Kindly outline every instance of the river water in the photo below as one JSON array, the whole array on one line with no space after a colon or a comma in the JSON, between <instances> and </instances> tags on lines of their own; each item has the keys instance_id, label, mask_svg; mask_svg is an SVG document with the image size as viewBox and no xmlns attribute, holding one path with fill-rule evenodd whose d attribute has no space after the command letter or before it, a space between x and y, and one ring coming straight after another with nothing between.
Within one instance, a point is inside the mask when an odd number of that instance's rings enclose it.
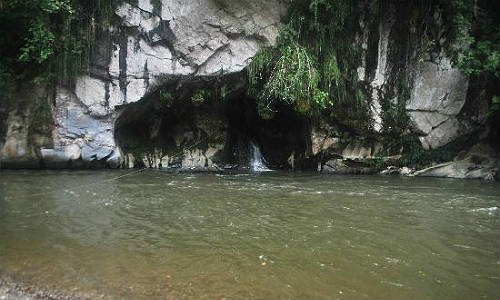
<instances>
[{"instance_id":1,"label":"river water","mask_svg":"<svg viewBox=\"0 0 500 300\"><path fill-rule=\"evenodd\" d=\"M365 176L324 176L313 173L209 174L174 174L152 170L139 172L115 171L0 171L0 273L39 286L113 299L425 299L500 299L500 184L479 181Z\"/></svg>"}]
</instances>

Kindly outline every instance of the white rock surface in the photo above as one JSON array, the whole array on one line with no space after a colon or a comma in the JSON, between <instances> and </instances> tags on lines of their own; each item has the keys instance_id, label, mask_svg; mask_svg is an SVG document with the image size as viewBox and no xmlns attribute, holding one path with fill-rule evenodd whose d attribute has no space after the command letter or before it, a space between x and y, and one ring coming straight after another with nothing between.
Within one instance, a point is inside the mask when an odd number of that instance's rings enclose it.
<instances>
[{"instance_id":1,"label":"white rock surface","mask_svg":"<svg viewBox=\"0 0 500 300\"><path fill-rule=\"evenodd\" d=\"M50 161L54 161L58 158L63 161L80 159L86 162L99 161L103 161L116 166L119 162L119 151L116 147L113 134L113 115L103 118L93 118L89 112L90 108L79 102L74 93L61 87L56 90L54 119L56 127L53 133L54 141L54 149L43 149L42 154L42 159Z\"/></svg>"},{"instance_id":2,"label":"white rock surface","mask_svg":"<svg viewBox=\"0 0 500 300\"><path fill-rule=\"evenodd\" d=\"M407 104L406 108L415 128L421 136L420 140L425 149L430 149L439 147L444 145L461 135L467 133L471 127L463 120L458 121L457 116L465 104L468 87L468 77L457 69L452 67L449 58L442 57L437 63L431 62L423 62L419 64L410 100Z\"/></svg>"},{"instance_id":3,"label":"white rock surface","mask_svg":"<svg viewBox=\"0 0 500 300\"><path fill-rule=\"evenodd\" d=\"M375 70L375 74L373 79L370 83L372 90L370 108L373 121L373 127L375 131L380 132L382 129L382 113L381 98L383 97L382 92L382 87L386 82L388 63L388 55L390 40L390 35L394 21L391 16L389 17L379 24L378 33L379 34L378 45L377 65Z\"/></svg>"},{"instance_id":4,"label":"white rock surface","mask_svg":"<svg viewBox=\"0 0 500 300\"><path fill-rule=\"evenodd\" d=\"M137 6L127 3L122 3L115 12L122 20L121 26L137 30L138 34L128 35L120 42L114 42L108 70L113 89L106 95L104 94L103 81L95 78L83 77L78 80L77 97L84 103L90 105L91 113L100 116L112 113L114 106L138 101L169 76L213 76L238 72L247 66L261 45L271 45L275 43L278 33L278 26L284 11L284 7L279 0L263 1L214 1L210 0L194 1L161 0L161 15L155 14L153 5L148 1L141 0ZM99 92L85 92L84 87L99 87ZM122 79L122 87L117 89L120 85ZM105 108L102 104L108 104Z\"/></svg>"},{"instance_id":5,"label":"white rock surface","mask_svg":"<svg viewBox=\"0 0 500 300\"><path fill-rule=\"evenodd\" d=\"M119 114L120 106L139 101L173 78L215 77L239 72L245 68L261 46L275 44L281 19L286 14L283 0L163 0L159 1L140 0L121 3L114 13L122 20L118 28L112 28L105 42L97 41L105 48L90 66L88 74L77 78L73 87L56 87L54 113L53 146L34 149L28 142L29 110L12 112L9 116L6 140L0 148L2 160L36 160L37 156L49 163L76 161L90 162L99 161L116 166L120 161L121 153L116 144L114 134L115 121ZM448 58L443 57L436 62L422 62L417 67L410 99L407 104L406 109L425 149L439 147L470 131L472 127L468 122L457 118L464 105L468 88L468 78L452 66ZM394 11L381 18L374 34L378 37L376 59L372 72L367 61L370 27L362 23L363 32L359 39L364 54L357 76L371 88L370 106L374 129L379 132L383 126L381 101L392 71L390 57L391 49L399 46L392 40L395 29ZM379 147L350 144L341 155L347 158L369 158L377 154ZM339 144L337 140L313 133L311 152L315 154ZM204 153L188 153L185 161L186 165L201 164L211 166L211 155Z\"/></svg>"},{"instance_id":6,"label":"white rock surface","mask_svg":"<svg viewBox=\"0 0 500 300\"><path fill-rule=\"evenodd\" d=\"M247 66L261 45L271 45L276 42L279 24L284 13L284 5L278 0L237 1L189 0L162 0L158 8L150 0L139 0L136 5L124 2L114 11L121 20L120 28L111 28L107 43L111 43L108 51L99 51L100 57L94 59L99 71L78 77L72 90L61 86L57 87L55 95L53 142L53 147L39 149L39 159L55 166L73 161L86 162L100 162L115 166L120 163L121 155L114 138L114 123L118 115L117 106L138 101L172 78L187 76L218 76L239 72ZM35 153L29 152L27 121L28 114L13 113L9 116L7 138L1 149L2 160L23 159L37 161ZM189 153L184 161L187 166L206 165L207 158L204 153Z\"/></svg>"}]
</instances>

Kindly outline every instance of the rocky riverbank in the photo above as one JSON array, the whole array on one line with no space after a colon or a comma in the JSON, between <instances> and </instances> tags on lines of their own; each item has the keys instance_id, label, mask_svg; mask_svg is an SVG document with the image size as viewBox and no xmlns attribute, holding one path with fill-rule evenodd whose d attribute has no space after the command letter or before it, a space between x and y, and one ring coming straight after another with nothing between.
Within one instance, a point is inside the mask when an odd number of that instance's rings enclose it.
<instances>
[{"instance_id":1,"label":"rocky riverbank","mask_svg":"<svg viewBox=\"0 0 500 300\"><path fill-rule=\"evenodd\" d=\"M104 295L92 294L93 295L88 294L86 295L81 293L64 291L58 289L54 287L43 287L16 280L8 276L0 275L0 300L80 300L101 299L105 299Z\"/></svg>"},{"instance_id":2,"label":"rocky riverbank","mask_svg":"<svg viewBox=\"0 0 500 300\"><path fill-rule=\"evenodd\" d=\"M460 152L451 160L443 162L429 162L428 164L420 166L407 166L402 163L403 159L399 156L362 159L358 158L340 157L336 159L328 160L320 169L324 173L348 175L346 174L370 174L393 175L416 177L433 177L463 179L482 179L488 181L497 181L500 167L500 156L489 145L479 143L469 149Z\"/></svg>"}]
</instances>

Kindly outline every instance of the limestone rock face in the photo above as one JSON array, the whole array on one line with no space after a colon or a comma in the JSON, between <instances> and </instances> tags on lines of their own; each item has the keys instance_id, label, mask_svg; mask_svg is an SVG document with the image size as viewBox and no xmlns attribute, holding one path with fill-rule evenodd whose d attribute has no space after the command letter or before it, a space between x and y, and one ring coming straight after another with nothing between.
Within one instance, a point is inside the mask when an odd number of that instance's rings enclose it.
<instances>
[{"instance_id":1,"label":"limestone rock face","mask_svg":"<svg viewBox=\"0 0 500 300\"><path fill-rule=\"evenodd\" d=\"M317 155L321 153L327 152L329 150L333 150L339 146L340 139L336 137L332 137L330 136L334 129L324 124L320 124L323 126L319 126L311 130L311 151L313 155Z\"/></svg>"},{"instance_id":2,"label":"limestone rock face","mask_svg":"<svg viewBox=\"0 0 500 300\"><path fill-rule=\"evenodd\" d=\"M436 148L444 145L461 135L467 133L473 127L466 121L457 119L458 115L464 106L466 99L468 87L468 77L464 75L461 71L451 66L451 62L447 58L443 58L438 62L424 62L419 64L412 91L410 100L407 104L406 108L413 123L415 128L421 136L420 139L424 148L429 149Z\"/></svg>"},{"instance_id":3,"label":"limestone rock face","mask_svg":"<svg viewBox=\"0 0 500 300\"><path fill-rule=\"evenodd\" d=\"M173 76L214 76L238 72L246 67L261 45L271 45L275 43L278 33L277 29L283 12L282 6L278 0L264 1L236 1L220 0L184 1L166 0L160 1L140 0L137 5L125 2L117 8L116 13L122 20L119 28L112 30L110 34L119 38L109 47L111 54L108 65L104 66L108 75L107 80L89 76L80 78L75 92L80 100L89 107L91 113L101 116L112 112L115 106L138 101L147 93ZM89 91L88 87L95 87Z\"/></svg>"},{"instance_id":4,"label":"limestone rock face","mask_svg":"<svg viewBox=\"0 0 500 300\"><path fill-rule=\"evenodd\" d=\"M52 118L48 98L51 93L50 89L38 88L26 88L19 90L16 106L9 112L6 122L6 134L0 142L0 167L7 168L36 168L40 167L39 159L40 153L40 148L52 144L51 139L46 136L50 135L50 129Z\"/></svg>"},{"instance_id":5,"label":"limestone rock face","mask_svg":"<svg viewBox=\"0 0 500 300\"><path fill-rule=\"evenodd\" d=\"M374 158L382 147L378 144L374 144L370 143L367 144L361 141L355 140L349 143L343 150L341 156L347 159L365 159Z\"/></svg>"},{"instance_id":6,"label":"limestone rock face","mask_svg":"<svg viewBox=\"0 0 500 300\"><path fill-rule=\"evenodd\" d=\"M13 111L9 114L7 124L8 124L6 138L0 153L3 161L8 161L3 163L3 165L7 164L7 166L11 165L15 167L36 167L37 165L36 155L29 143L29 128L24 125L28 123L27 119L30 115L29 111L24 111L24 113L17 111Z\"/></svg>"},{"instance_id":7,"label":"limestone rock face","mask_svg":"<svg viewBox=\"0 0 500 300\"><path fill-rule=\"evenodd\" d=\"M40 131L40 105L22 105L5 114L7 121L0 125L0 160L3 167L134 167L143 166L197 169L218 168L220 153L242 156L233 149L226 149L226 141L236 144L245 144L228 128L238 123L237 131L246 135L250 132L270 147L263 147L263 154L272 156L283 165L289 155L296 156L295 147L305 153L304 158L320 159L325 168L343 173L368 166L357 164L358 160L375 159L383 155L399 155L398 150L387 154L379 134L390 130L387 119L389 110L406 113L413 125L403 133L416 133L425 149L438 148L477 128L488 109L488 102L465 119L462 113L474 99L468 101L467 97L473 89L474 83L457 69L443 53L414 53L425 50L415 47L422 40L421 32L409 22L405 10L405 2L363 1L359 21L352 33L360 53L357 75L361 85L366 88L366 94L357 101L366 101L372 128L370 143L363 142L363 137L353 136L353 140L344 140L342 133L349 132L349 123L337 128L322 126L316 128L294 125L289 114L279 122L249 120L239 123L253 108L246 107L247 113L233 109L210 107L203 113L192 104L182 111L178 103L190 101L195 92L217 86L222 95L221 81L225 82L224 93L244 99L245 81L241 73L261 46L275 45L281 20L286 14L285 0L136 0L121 1L115 12L116 20L105 32L97 32L90 61L85 73L66 84L44 89L33 88L20 92L18 98L30 103L50 103L43 115L50 125ZM123 144L118 143L119 119L128 119L131 132L122 132L131 138ZM147 157L125 149L138 150L137 140L148 142ZM172 145L171 149L159 148L155 142ZM251 105L240 100L235 106L242 107ZM435 14L433 23L440 24L439 14ZM220 126L212 121L225 123ZM343 162L334 159L343 157Z\"/></svg>"},{"instance_id":8,"label":"limestone rock face","mask_svg":"<svg viewBox=\"0 0 500 300\"><path fill-rule=\"evenodd\" d=\"M113 127L113 115L99 118L93 118L90 112L90 108L82 105L78 98L70 90L60 87L56 91L54 120L55 118L56 128L53 133L54 141L54 147L51 149L42 149L42 158L48 166L54 165L54 167L63 162L69 162L79 160L82 162L96 162L109 166L119 166L120 151L115 146Z\"/></svg>"},{"instance_id":9,"label":"limestone rock face","mask_svg":"<svg viewBox=\"0 0 500 300\"><path fill-rule=\"evenodd\" d=\"M362 54L357 70L358 80L364 83L368 90L368 101L371 119L371 126L375 132L382 132L391 129L392 124L386 120L390 108L403 107L411 122L412 132L418 135L423 147L427 149L433 149L445 145L460 136L471 132L481 120L469 120L461 115L468 96L469 86L469 78L453 65L445 53L435 53L415 46L425 41L425 33L408 23L409 16L404 14L409 2L391 3L384 1L365 1L359 21L360 32L356 36L356 43ZM444 22L439 14L434 14L432 22L435 31L444 32Z\"/></svg>"},{"instance_id":10,"label":"limestone rock face","mask_svg":"<svg viewBox=\"0 0 500 300\"><path fill-rule=\"evenodd\" d=\"M121 21L110 27L108 31L97 33L93 54L86 74L75 79L74 84L56 87L55 92L48 100L53 103L53 116L55 125L51 137L53 143L37 147L30 143L28 130L31 123L29 110L11 112L7 125L6 141L1 145L1 160L6 167L10 161L28 162L38 166L40 162L49 167L81 167L95 162L103 166L117 166L124 161L115 141L115 122L123 106L139 101L162 86L181 78L211 78L215 79L239 72L247 66L261 46L275 44L281 19L285 13L283 4L278 0L235 1L231 0L160 0L123 1L114 11ZM208 161L190 159L189 166L197 163L206 165Z\"/></svg>"}]
</instances>

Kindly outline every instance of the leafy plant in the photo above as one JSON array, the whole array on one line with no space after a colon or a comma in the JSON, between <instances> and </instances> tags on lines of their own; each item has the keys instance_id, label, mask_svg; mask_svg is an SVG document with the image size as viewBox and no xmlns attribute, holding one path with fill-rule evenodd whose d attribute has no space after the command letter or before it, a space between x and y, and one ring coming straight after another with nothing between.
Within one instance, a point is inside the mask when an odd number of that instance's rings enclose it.
<instances>
[{"instance_id":1,"label":"leafy plant","mask_svg":"<svg viewBox=\"0 0 500 300\"><path fill-rule=\"evenodd\" d=\"M500 26L498 26L500 11L500 5L498 1L490 0L479 1L471 0L454 0L450 1L440 1L445 13L445 18L448 23L446 48L453 59L454 63L465 73L470 75L477 76L488 74L497 78L500 78Z\"/></svg>"},{"instance_id":2,"label":"leafy plant","mask_svg":"<svg viewBox=\"0 0 500 300\"><path fill-rule=\"evenodd\" d=\"M496 95L492 97L490 106L488 114L491 116L492 115L500 112L500 96Z\"/></svg>"},{"instance_id":3,"label":"leafy plant","mask_svg":"<svg viewBox=\"0 0 500 300\"><path fill-rule=\"evenodd\" d=\"M76 74L81 71L83 65L89 56L96 30L108 28L108 21L111 17L114 7L118 0L11 0L3 2L0 11L0 46L1 52L0 63L3 67L3 72L23 78L16 81L24 81L39 77L64 79Z\"/></svg>"},{"instance_id":4,"label":"leafy plant","mask_svg":"<svg viewBox=\"0 0 500 300\"><path fill-rule=\"evenodd\" d=\"M248 69L249 93L257 98L260 116L272 119L279 101L291 106L300 114L312 117L324 116L335 119L342 123L349 123L361 131L368 128L369 120L368 108L363 89L359 86L356 71L360 53L356 48L351 30L358 26L356 20L359 8L358 1L290 0L290 19L281 29L277 47L262 49L254 58ZM353 123L356 118L359 122Z\"/></svg>"},{"instance_id":5,"label":"leafy plant","mask_svg":"<svg viewBox=\"0 0 500 300\"><path fill-rule=\"evenodd\" d=\"M26 63L33 61L39 64L43 63L50 57L54 54L55 50L55 42L56 38L55 34L51 32L45 23L39 21L31 26L28 31L30 35L26 39L26 43L20 50L21 53L19 57L19 61Z\"/></svg>"},{"instance_id":6,"label":"leafy plant","mask_svg":"<svg viewBox=\"0 0 500 300\"><path fill-rule=\"evenodd\" d=\"M441 147L435 149L425 150L421 144L417 137L408 135L403 136L403 151L402 156L399 162L402 166L421 167L427 166L436 163L441 163L453 160L457 155L461 151L468 145L472 144L477 141L477 135L473 134L457 138L457 139Z\"/></svg>"},{"instance_id":7,"label":"leafy plant","mask_svg":"<svg viewBox=\"0 0 500 300\"><path fill-rule=\"evenodd\" d=\"M325 93L319 89L319 75L314 66L314 62L306 49L297 43L290 43L279 48L279 56L276 63L271 71L262 91L261 98L266 104L266 108L271 110L273 101L278 99L295 107L298 112L305 114L311 111L313 105L323 106L326 100Z\"/></svg>"},{"instance_id":8,"label":"leafy plant","mask_svg":"<svg viewBox=\"0 0 500 300\"><path fill-rule=\"evenodd\" d=\"M202 90L199 90L195 91L191 98L192 101L196 103L201 103L205 102L206 98L207 98L208 94L206 91Z\"/></svg>"}]
</instances>

